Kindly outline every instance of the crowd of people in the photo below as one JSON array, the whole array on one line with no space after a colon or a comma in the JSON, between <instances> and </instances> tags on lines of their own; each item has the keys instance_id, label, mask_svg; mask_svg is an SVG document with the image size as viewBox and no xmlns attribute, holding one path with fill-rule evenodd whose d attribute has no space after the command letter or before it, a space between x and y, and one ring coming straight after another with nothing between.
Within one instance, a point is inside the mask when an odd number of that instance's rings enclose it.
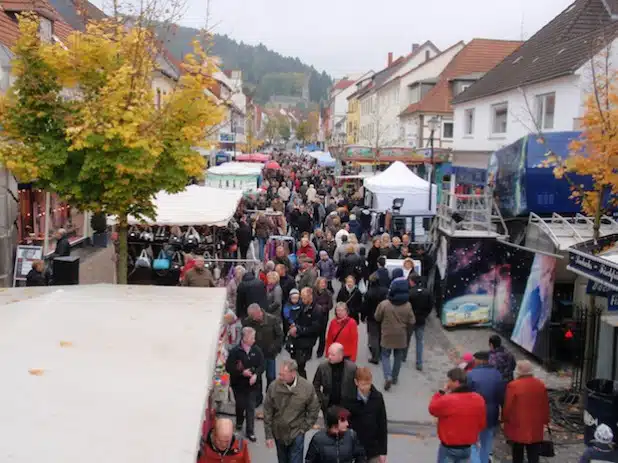
<instances>
[{"instance_id":1,"label":"crowd of people","mask_svg":"<svg viewBox=\"0 0 618 463\"><path fill-rule=\"evenodd\" d=\"M238 226L234 242L237 258L246 259L254 241L257 245L254 253L263 264L258 272L241 265L232 268L227 286L227 310L221 333L229 352L225 363L235 401L235 422L221 417L203 440L199 463L251 461L245 438L256 443L256 419L263 419L265 444L276 449L278 463L385 463L388 455L387 411L383 395L395 387L414 338L416 370L423 371L424 329L434 304L424 278L416 273L414 259L430 265L422 249L406 234L390 234L387 227L376 231L362 202L362 188L342 192L330 172L319 169L310 161L280 156L281 169L266 177L263 192L247 199L237 217ZM533 375L532 365L527 361L517 362L496 334L489 339L488 350L464 355L462 364L447 372L446 385L431 398L428 411L436 418L439 440L438 463L489 463L500 422L512 449L512 461L537 463L545 450L544 441L550 418L549 401L544 383ZM382 366L383 382L379 389L370 368L359 364L359 330L366 325L370 363ZM606 429L599 427L599 445L582 463L612 451ZM322 359L312 380L307 377L307 362L313 358ZM210 278L188 274L189 280L211 285ZM389 270L386 266L389 259L400 259L402 266ZM305 453L305 435L315 428L320 428L313 436ZM287 237L271 245L274 234ZM279 357L284 350L290 355Z\"/></svg>"}]
</instances>

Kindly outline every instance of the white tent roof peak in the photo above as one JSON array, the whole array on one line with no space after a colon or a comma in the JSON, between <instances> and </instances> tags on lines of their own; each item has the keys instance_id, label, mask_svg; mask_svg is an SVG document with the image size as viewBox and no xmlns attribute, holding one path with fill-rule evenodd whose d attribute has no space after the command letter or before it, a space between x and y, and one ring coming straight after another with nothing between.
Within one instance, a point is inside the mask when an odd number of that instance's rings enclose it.
<instances>
[{"instance_id":1,"label":"white tent roof peak","mask_svg":"<svg viewBox=\"0 0 618 463\"><path fill-rule=\"evenodd\" d=\"M373 177L364 180L364 184L367 189L375 193L382 191L409 191L414 190L429 191L429 182L423 179L410 170L402 161L396 161L383 172Z\"/></svg>"}]
</instances>

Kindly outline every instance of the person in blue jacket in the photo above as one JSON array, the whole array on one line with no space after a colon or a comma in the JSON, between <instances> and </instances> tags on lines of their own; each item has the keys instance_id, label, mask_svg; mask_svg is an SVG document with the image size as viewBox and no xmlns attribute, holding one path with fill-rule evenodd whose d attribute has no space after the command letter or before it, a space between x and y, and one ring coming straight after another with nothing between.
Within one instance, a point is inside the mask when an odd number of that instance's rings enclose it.
<instances>
[{"instance_id":1,"label":"person in blue jacket","mask_svg":"<svg viewBox=\"0 0 618 463\"><path fill-rule=\"evenodd\" d=\"M357 238L359 242L362 240L362 225L357 219L356 215L352 214L351 213L350 218L350 219L348 223L349 227L349 233L353 233Z\"/></svg>"},{"instance_id":2,"label":"person in blue jacket","mask_svg":"<svg viewBox=\"0 0 618 463\"><path fill-rule=\"evenodd\" d=\"M590 447L587 447L584 452L578 463L609 462L618 463L618 450L615 449L613 442L614 436L611 428L607 425L602 423L597 426L594 435L594 439L591 443Z\"/></svg>"},{"instance_id":3,"label":"person in blue jacket","mask_svg":"<svg viewBox=\"0 0 618 463\"><path fill-rule=\"evenodd\" d=\"M474 354L475 366L472 370L467 373L467 383L471 390L478 393L485 399L486 407L486 428L480 433L478 445L472 446L471 459L471 463L488 463L490 455L492 452L494 439L499 423L500 409L504 403L506 385L499 371L493 366L489 364L489 352L483 351Z\"/></svg>"}]
</instances>

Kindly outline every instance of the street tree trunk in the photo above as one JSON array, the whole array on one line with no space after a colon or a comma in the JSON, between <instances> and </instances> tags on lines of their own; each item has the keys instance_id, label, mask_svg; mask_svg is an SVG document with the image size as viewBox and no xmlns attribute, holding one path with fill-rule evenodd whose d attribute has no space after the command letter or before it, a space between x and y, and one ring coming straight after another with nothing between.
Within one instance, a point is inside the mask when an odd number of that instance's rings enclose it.
<instances>
[{"instance_id":1,"label":"street tree trunk","mask_svg":"<svg viewBox=\"0 0 618 463\"><path fill-rule=\"evenodd\" d=\"M118 228L119 250L117 269L118 275L117 280L117 284L127 284L128 274L128 221L126 215L119 218Z\"/></svg>"}]
</instances>

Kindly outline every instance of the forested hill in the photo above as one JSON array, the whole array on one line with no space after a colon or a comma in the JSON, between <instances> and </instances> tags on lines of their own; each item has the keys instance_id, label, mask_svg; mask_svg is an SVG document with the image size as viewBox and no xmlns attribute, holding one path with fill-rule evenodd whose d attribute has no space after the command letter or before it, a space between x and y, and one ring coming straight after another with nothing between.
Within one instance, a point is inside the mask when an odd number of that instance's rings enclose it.
<instances>
[{"instance_id":1,"label":"forested hill","mask_svg":"<svg viewBox=\"0 0 618 463\"><path fill-rule=\"evenodd\" d=\"M332 78L324 72L319 72L312 66L302 63L298 58L290 57L285 57L261 44L257 46L237 42L226 35L215 34L211 52L221 59L223 69L229 70L238 69L242 70L244 82L257 102L264 104L273 94L299 96L302 89L302 75L309 75L309 96L311 101L317 103L326 99L328 90L332 84ZM180 60L184 54L192 51L191 42L198 33L197 29L179 26L170 31L165 32L165 36L168 49Z\"/></svg>"}]
</instances>

